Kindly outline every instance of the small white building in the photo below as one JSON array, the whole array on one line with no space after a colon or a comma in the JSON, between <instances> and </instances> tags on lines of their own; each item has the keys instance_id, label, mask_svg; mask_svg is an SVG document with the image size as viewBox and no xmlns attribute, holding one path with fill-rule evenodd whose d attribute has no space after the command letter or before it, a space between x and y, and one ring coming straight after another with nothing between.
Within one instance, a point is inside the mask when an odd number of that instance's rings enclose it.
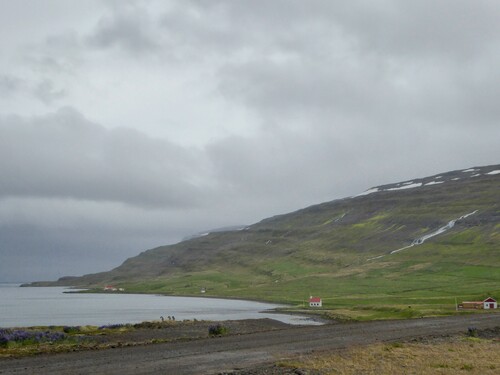
<instances>
[{"instance_id":1,"label":"small white building","mask_svg":"<svg viewBox=\"0 0 500 375\"><path fill-rule=\"evenodd\" d=\"M497 301L491 297L489 297L482 302L484 310L485 309L497 309L498 307Z\"/></svg>"},{"instance_id":2,"label":"small white building","mask_svg":"<svg viewBox=\"0 0 500 375\"><path fill-rule=\"evenodd\" d=\"M322 299L320 297L316 297L310 296L309 301L309 306L312 307L322 307Z\"/></svg>"}]
</instances>

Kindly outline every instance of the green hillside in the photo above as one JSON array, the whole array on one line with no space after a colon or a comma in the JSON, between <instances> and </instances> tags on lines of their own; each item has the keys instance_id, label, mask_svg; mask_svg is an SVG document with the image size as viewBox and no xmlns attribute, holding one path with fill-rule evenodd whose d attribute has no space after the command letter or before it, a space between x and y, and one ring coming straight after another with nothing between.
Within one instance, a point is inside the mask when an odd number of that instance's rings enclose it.
<instances>
[{"instance_id":1,"label":"green hillside","mask_svg":"<svg viewBox=\"0 0 500 375\"><path fill-rule=\"evenodd\" d=\"M449 313L454 310L455 299L478 299L491 295L500 299L500 173L500 165L446 173L436 176L377 187L367 194L315 205L295 212L266 219L242 230L215 233L143 252L109 272L59 280L58 284L99 287L107 283L122 287L129 292L162 293L176 295L200 295L201 288L206 288L206 295L255 299L287 303L300 307L310 294L323 297L324 310L332 315L362 319L416 316ZM457 220L440 234L427 239L422 243L391 254L395 250L411 245L414 241L447 225L451 220Z\"/></svg>"}]
</instances>

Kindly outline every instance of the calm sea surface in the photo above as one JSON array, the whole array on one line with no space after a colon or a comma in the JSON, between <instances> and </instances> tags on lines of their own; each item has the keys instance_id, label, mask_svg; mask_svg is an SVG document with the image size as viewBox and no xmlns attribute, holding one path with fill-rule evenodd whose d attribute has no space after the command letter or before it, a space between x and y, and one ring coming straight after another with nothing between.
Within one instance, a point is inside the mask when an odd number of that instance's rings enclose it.
<instances>
[{"instance_id":1,"label":"calm sea surface","mask_svg":"<svg viewBox=\"0 0 500 375\"><path fill-rule=\"evenodd\" d=\"M174 316L176 320L190 319L207 320L235 320L261 318L271 318L291 324L316 324L306 317L264 312L277 307L278 305L249 301L187 297L177 297L134 294L91 294L63 293L69 289L61 287L52 287L22 288L17 284L0 284L0 327L14 327L44 325L99 325L123 323L135 323L150 320L158 320L162 317Z\"/></svg>"}]
</instances>

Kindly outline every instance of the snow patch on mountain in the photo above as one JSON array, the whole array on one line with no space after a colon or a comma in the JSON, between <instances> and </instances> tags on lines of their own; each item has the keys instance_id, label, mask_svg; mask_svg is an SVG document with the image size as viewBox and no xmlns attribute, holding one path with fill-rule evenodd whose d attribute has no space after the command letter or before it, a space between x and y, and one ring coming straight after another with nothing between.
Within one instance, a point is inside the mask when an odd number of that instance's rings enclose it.
<instances>
[{"instance_id":1,"label":"snow patch on mountain","mask_svg":"<svg viewBox=\"0 0 500 375\"><path fill-rule=\"evenodd\" d=\"M369 189L364 192L354 196L352 197L356 197L368 195L379 191L379 189L377 188L373 188Z\"/></svg>"},{"instance_id":2,"label":"snow patch on mountain","mask_svg":"<svg viewBox=\"0 0 500 375\"><path fill-rule=\"evenodd\" d=\"M498 169L498 165L491 165L493 166L471 168L463 170L452 171L445 174L410 180L392 184L382 185L377 187L373 187L360 194L350 197L352 198L364 196L375 193L391 191L396 191L424 187L429 187L431 186L469 178L477 178L483 176L491 176L500 174L500 169ZM465 175L460 173L468 173Z\"/></svg>"},{"instance_id":3,"label":"snow patch on mountain","mask_svg":"<svg viewBox=\"0 0 500 375\"><path fill-rule=\"evenodd\" d=\"M444 183L444 181L433 181L426 183L425 186L440 184Z\"/></svg>"},{"instance_id":4,"label":"snow patch on mountain","mask_svg":"<svg viewBox=\"0 0 500 375\"><path fill-rule=\"evenodd\" d=\"M398 190L409 189L419 187L423 186L422 185L422 183L413 183L399 187L390 188L383 190L386 191L394 191Z\"/></svg>"}]
</instances>

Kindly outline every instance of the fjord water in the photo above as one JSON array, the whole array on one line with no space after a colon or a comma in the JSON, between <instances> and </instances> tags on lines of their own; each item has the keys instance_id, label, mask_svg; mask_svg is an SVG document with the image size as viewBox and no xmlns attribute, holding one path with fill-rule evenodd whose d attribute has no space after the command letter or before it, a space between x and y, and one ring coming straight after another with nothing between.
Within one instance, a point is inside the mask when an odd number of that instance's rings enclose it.
<instances>
[{"instance_id":1,"label":"fjord water","mask_svg":"<svg viewBox=\"0 0 500 375\"><path fill-rule=\"evenodd\" d=\"M267 318L275 319L291 324L315 324L311 320L305 317L263 312L280 306L277 305L250 301L187 297L178 297L138 294L120 294L104 293L100 294L80 293L64 293L72 290L62 287L19 287L19 284L0 284L0 327L10 327L62 325L99 325L125 323L136 323L149 320L158 320L162 317L174 316L176 320L192 319L216 321Z\"/></svg>"}]
</instances>

